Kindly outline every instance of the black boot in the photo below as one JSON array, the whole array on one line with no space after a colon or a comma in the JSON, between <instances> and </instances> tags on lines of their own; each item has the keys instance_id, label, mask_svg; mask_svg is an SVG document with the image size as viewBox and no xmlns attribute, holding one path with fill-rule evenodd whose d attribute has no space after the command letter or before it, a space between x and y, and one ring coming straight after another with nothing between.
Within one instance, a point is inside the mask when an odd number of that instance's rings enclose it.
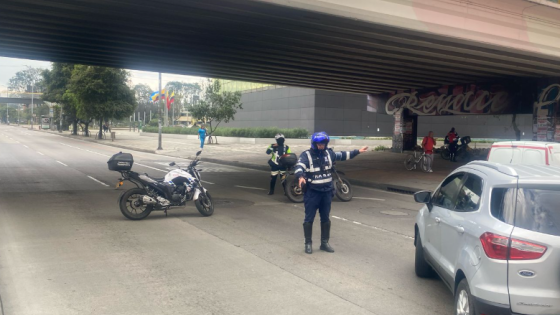
<instances>
[{"instance_id":1,"label":"black boot","mask_svg":"<svg viewBox=\"0 0 560 315\"><path fill-rule=\"evenodd\" d=\"M325 252L333 253L334 251L330 245L328 243L330 236L330 231L331 223L330 221L328 222L321 222L321 241L320 250L327 251Z\"/></svg>"},{"instance_id":2,"label":"black boot","mask_svg":"<svg viewBox=\"0 0 560 315\"><path fill-rule=\"evenodd\" d=\"M310 254L312 254L312 232L313 222L304 222L303 225L304 230L305 246L305 253Z\"/></svg>"},{"instance_id":3,"label":"black boot","mask_svg":"<svg viewBox=\"0 0 560 315\"><path fill-rule=\"evenodd\" d=\"M268 195L272 195L274 194L275 184L276 186L277 176L279 175L272 175L271 178L270 185L270 189Z\"/></svg>"},{"instance_id":4,"label":"black boot","mask_svg":"<svg viewBox=\"0 0 560 315\"><path fill-rule=\"evenodd\" d=\"M285 196L286 194L286 181L284 180L283 179L282 183L284 194Z\"/></svg>"}]
</instances>

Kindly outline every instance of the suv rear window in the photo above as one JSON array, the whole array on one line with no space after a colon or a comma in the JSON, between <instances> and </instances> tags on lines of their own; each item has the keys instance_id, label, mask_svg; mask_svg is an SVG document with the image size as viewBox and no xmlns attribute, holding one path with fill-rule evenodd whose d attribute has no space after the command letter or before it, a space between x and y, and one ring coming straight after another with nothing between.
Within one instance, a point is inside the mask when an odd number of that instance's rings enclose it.
<instances>
[{"instance_id":1,"label":"suv rear window","mask_svg":"<svg viewBox=\"0 0 560 315\"><path fill-rule=\"evenodd\" d=\"M525 229L551 235L560 236L560 187L558 190L544 189L537 189L519 188L517 198L517 205L515 213L515 226Z\"/></svg>"}]
</instances>

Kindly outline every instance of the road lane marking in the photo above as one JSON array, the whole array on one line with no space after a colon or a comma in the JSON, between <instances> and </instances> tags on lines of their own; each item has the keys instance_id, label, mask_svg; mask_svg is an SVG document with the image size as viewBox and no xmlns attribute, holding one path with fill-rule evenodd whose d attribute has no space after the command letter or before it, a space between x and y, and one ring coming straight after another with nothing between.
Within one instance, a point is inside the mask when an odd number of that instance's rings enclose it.
<instances>
[{"instance_id":1,"label":"road lane marking","mask_svg":"<svg viewBox=\"0 0 560 315\"><path fill-rule=\"evenodd\" d=\"M57 161L56 162L65 166L69 166L63 163L64 162Z\"/></svg>"},{"instance_id":2,"label":"road lane marking","mask_svg":"<svg viewBox=\"0 0 560 315\"><path fill-rule=\"evenodd\" d=\"M136 163L136 165L145 167L159 171L163 172L167 172L165 173L169 172L166 170L162 170L157 168L142 164L138 163Z\"/></svg>"},{"instance_id":3,"label":"road lane marking","mask_svg":"<svg viewBox=\"0 0 560 315\"><path fill-rule=\"evenodd\" d=\"M404 234L402 234L397 232L374 226L362 223L357 221L349 220L348 219L336 216L333 215L332 218L337 219L342 221L351 222L351 223L365 227L376 230L381 232L394 234L398 235L407 239L413 239L415 238Z\"/></svg>"},{"instance_id":4,"label":"road lane marking","mask_svg":"<svg viewBox=\"0 0 560 315\"><path fill-rule=\"evenodd\" d=\"M374 198L360 197L353 197L354 199L365 200L381 201L385 201L385 199Z\"/></svg>"},{"instance_id":5,"label":"road lane marking","mask_svg":"<svg viewBox=\"0 0 560 315\"><path fill-rule=\"evenodd\" d=\"M86 176L93 180L107 187L110 186L90 176Z\"/></svg>"},{"instance_id":6,"label":"road lane marking","mask_svg":"<svg viewBox=\"0 0 560 315\"><path fill-rule=\"evenodd\" d=\"M202 180L200 181L207 184L213 185L214 183L209 182Z\"/></svg>"},{"instance_id":7,"label":"road lane marking","mask_svg":"<svg viewBox=\"0 0 560 315\"><path fill-rule=\"evenodd\" d=\"M38 151L36 152L39 153L39 154L44 156L44 154Z\"/></svg>"},{"instance_id":8,"label":"road lane marking","mask_svg":"<svg viewBox=\"0 0 560 315\"><path fill-rule=\"evenodd\" d=\"M26 148L30 148L26 145L22 145Z\"/></svg>"},{"instance_id":9,"label":"road lane marking","mask_svg":"<svg viewBox=\"0 0 560 315\"><path fill-rule=\"evenodd\" d=\"M242 186L238 185L234 185L234 187L247 189L258 190L266 190L266 189L254 187Z\"/></svg>"}]
</instances>

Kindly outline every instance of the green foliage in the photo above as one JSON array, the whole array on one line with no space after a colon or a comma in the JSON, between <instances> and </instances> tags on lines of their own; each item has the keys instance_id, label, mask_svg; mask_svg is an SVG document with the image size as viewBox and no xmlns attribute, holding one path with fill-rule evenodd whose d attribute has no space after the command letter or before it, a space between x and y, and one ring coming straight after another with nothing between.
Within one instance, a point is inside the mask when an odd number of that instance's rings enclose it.
<instances>
[{"instance_id":1,"label":"green foliage","mask_svg":"<svg viewBox=\"0 0 560 315\"><path fill-rule=\"evenodd\" d=\"M17 72L9 81L9 90L16 92L23 92L27 91L28 86L34 85L34 92L40 91L42 86L42 78L41 74L43 70L39 68L26 67L28 68Z\"/></svg>"},{"instance_id":2,"label":"green foliage","mask_svg":"<svg viewBox=\"0 0 560 315\"><path fill-rule=\"evenodd\" d=\"M378 146L377 145L374 149L374 151L384 151L390 149L385 146L381 145Z\"/></svg>"},{"instance_id":3,"label":"green foliage","mask_svg":"<svg viewBox=\"0 0 560 315\"><path fill-rule=\"evenodd\" d=\"M278 133L284 134L286 138L308 138L309 134L307 130L299 128L290 129L268 128L221 128L215 131L214 136L236 137L259 138L273 138ZM198 127L189 128L173 127L162 127L162 133L173 134L177 134L198 135ZM156 126L148 126L143 129L144 132L157 133L159 128Z\"/></svg>"},{"instance_id":4,"label":"green foliage","mask_svg":"<svg viewBox=\"0 0 560 315\"><path fill-rule=\"evenodd\" d=\"M80 65L76 65L72 73L72 77L69 83L68 89L74 95L77 102L78 116L82 119L88 121L95 118L103 121L109 118L122 119L132 114L136 107L136 101L134 92L127 86L128 72L122 69Z\"/></svg>"},{"instance_id":5,"label":"green foliage","mask_svg":"<svg viewBox=\"0 0 560 315\"><path fill-rule=\"evenodd\" d=\"M242 109L241 98L241 92L220 92L221 89L220 80L215 80L206 87L204 99L200 101L200 103L192 107L192 115L195 119L204 121L208 123L209 130L210 134L215 135L215 131L216 129L222 121L226 123L233 119L238 109Z\"/></svg>"}]
</instances>

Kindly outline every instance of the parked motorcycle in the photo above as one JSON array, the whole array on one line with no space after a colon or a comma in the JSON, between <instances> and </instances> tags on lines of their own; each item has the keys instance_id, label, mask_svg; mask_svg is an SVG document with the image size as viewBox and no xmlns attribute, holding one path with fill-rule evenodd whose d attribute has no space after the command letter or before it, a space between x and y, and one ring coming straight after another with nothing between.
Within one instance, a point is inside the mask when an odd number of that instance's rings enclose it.
<instances>
[{"instance_id":1,"label":"parked motorcycle","mask_svg":"<svg viewBox=\"0 0 560 315\"><path fill-rule=\"evenodd\" d=\"M141 174L131 171L133 163L133 158L131 154L121 152L112 156L108 162L109 170L121 172L121 177L116 187L122 186L124 181L128 181L136 185L136 188L129 189L120 196L118 201L121 212L127 218L133 220L140 220L145 218L153 211L164 211L166 215L169 208L183 206L189 201L194 200L195 206L202 216L209 216L213 214L214 210L214 205L210 193L203 187L200 174L196 167L199 163L199 156L202 151L197 151L195 160L192 160L186 169L177 168L169 172L162 178L151 177L147 174ZM172 162L168 166L176 166L176 162Z\"/></svg>"},{"instance_id":2,"label":"parked motorcycle","mask_svg":"<svg viewBox=\"0 0 560 315\"><path fill-rule=\"evenodd\" d=\"M457 144L457 150L455 155L455 159L459 162L467 162L472 160L472 156L470 148L468 145L471 141L470 136L465 136L460 139L461 144ZM444 146L441 147L440 154L441 157L446 160L449 160L450 158L449 144L446 137L445 143L444 141Z\"/></svg>"},{"instance_id":3,"label":"parked motorcycle","mask_svg":"<svg viewBox=\"0 0 560 315\"><path fill-rule=\"evenodd\" d=\"M287 170L285 177L282 180L282 184L284 188L286 196L294 203L302 203L304 199L304 192L297 179L292 171L297 162L297 156L294 161L292 157L288 162L288 154L286 154L281 157L280 161L286 166ZM346 202L351 200L353 196L352 186L348 180L339 174L346 175L341 171L337 171L335 167L336 163L333 163L332 171L333 183L335 190L335 196L342 201Z\"/></svg>"}]
</instances>

